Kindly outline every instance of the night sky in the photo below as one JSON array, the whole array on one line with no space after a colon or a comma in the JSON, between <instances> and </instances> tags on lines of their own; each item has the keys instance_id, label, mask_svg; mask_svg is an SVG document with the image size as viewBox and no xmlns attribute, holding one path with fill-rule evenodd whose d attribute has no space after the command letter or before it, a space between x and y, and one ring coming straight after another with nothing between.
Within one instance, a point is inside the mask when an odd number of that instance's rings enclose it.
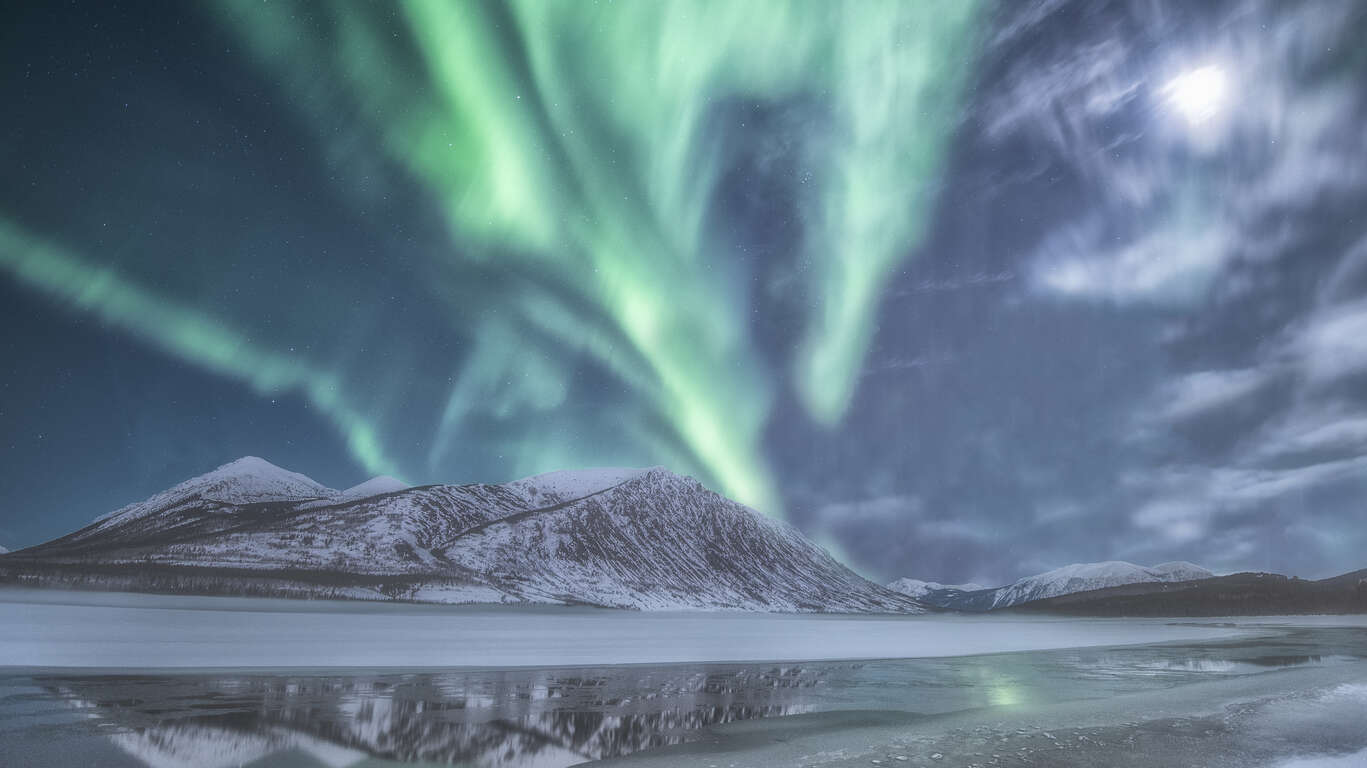
<instances>
[{"instance_id":1,"label":"night sky","mask_svg":"<svg viewBox=\"0 0 1367 768\"><path fill-rule=\"evenodd\" d=\"M1353 0L1314 2L710 2L116 3L11 6L0 30L0 436L0 546L30 546L241 455L257 455L338 488L384 472L412 483L502 481L564 467L665 465L800 528L865 575L995 583L1076 561L1188 559L1216 570L1269 569L1315 578L1367 566L1367 47L1367 5Z\"/></svg>"}]
</instances>

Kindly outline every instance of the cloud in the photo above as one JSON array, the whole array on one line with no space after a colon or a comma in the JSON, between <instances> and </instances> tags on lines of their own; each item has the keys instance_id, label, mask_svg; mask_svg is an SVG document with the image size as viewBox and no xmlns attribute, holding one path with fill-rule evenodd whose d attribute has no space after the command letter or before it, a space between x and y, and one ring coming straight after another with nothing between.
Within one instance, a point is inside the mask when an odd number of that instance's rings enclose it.
<instances>
[{"instance_id":1,"label":"cloud","mask_svg":"<svg viewBox=\"0 0 1367 768\"><path fill-rule=\"evenodd\" d=\"M1361 479L1367 471L1367 455L1288 468L1183 466L1166 468L1146 475L1137 484L1146 490L1156 491L1148 501L1137 508L1131 515L1131 523L1138 528L1156 533L1175 544L1187 543L1202 537L1219 524L1225 527L1262 509L1266 504L1333 483Z\"/></svg>"},{"instance_id":2,"label":"cloud","mask_svg":"<svg viewBox=\"0 0 1367 768\"><path fill-rule=\"evenodd\" d=\"M1200 500L1194 501L1185 494L1176 498L1160 498L1150 502L1138 510L1133 517L1133 522L1137 527L1155 532L1171 543L1184 544L1198 540L1207 533L1211 515L1209 510Z\"/></svg>"},{"instance_id":3,"label":"cloud","mask_svg":"<svg viewBox=\"0 0 1367 768\"><path fill-rule=\"evenodd\" d=\"M914 495L890 494L861 499L833 502L819 506L804 530L847 562L870 569L869 577L884 581L903 576L932 579L949 578L986 562L994 571L1003 568L1000 554L1001 528L982 516L962 514L932 509L923 498Z\"/></svg>"},{"instance_id":4,"label":"cloud","mask_svg":"<svg viewBox=\"0 0 1367 768\"><path fill-rule=\"evenodd\" d=\"M1360 392L1340 384L1367 372L1367 300L1343 300L1339 289L1320 290L1301 320L1286 327L1278 338L1260 347L1259 365L1250 368L1196 371L1165 382L1135 416L1138 421L1174 426L1245 404L1275 379L1289 390L1282 406L1255 421L1256 427L1239 437L1236 449L1221 462L1174 464L1128 475L1128 484L1143 500L1131 515L1131 524L1175 544L1188 544L1214 532L1231 530L1272 509L1302 509L1307 494L1333 505L1334 488L1360 487L1367 476L1367 405ZM1343 275L1342 263L1357 258L1351 249L1330 275ZM1300 537L1311 547L1326 539L1318 535Z\"/></svg>"},{"instance_id":5,"label":"cloud","mask_svg":"<svg viewBox=\"0 0 1367 768\"><path fill-rule=\"evenodd\" d=\"M1247 260L1284 257L1287 243L1302 235L1306 224L1286 220L1287 210L1310 210L1328 197L1358 191L1367 181L1367 170L1358 160L1367 149L1367 136L1359 129L1363 93L1352 69L1337 63L1353 45L1352 30L1361 8L1350 3L1293 7L1275 3L1245 2L1223 7L1136 7L1079 25L1075 34L1021 41L1015 32L995 46L1004 74L983 103L980 118L988 142L1022 141L1049 156L1057 173L1072 176L1083 190L1076 211L1037 244L1030 260L1031 285L1040 295L1068 299L1191 309L1201 302L1229 268ZM1171 84L1194 72L1217 72L1227 91L1217 113L1195 124L1171 103ZM1006 29L1029 28L1040 7L1030 6Z\"/></svg>"},{"instance_id":6,"label":"cloud","mask_svg":"<svg viewBox=\"0 0 1367 768\"><path fill-rule=\"evenodd\" d=\"M1276 431L1257 447L1259 454L1270 461L1312 455L1337 454L1355 454L1367 452L1367 413L1343 413L1336 409L1325 409L1311 414L1297 413L1278 426Z\"/></svg>"},{"instance_id":7,"label":"cloud","mask_svg":"<svg viewBox=\"0 0 1367 768\"><path fill-rule=\"evenodd\" d=\"M1014 281L1017 275L1007 269L993 272L980 271L965 276L940 279L928 279L922 280L907 288L891 290L886 293L887 298L902 298L926 294L959 291L990 287Z\"/></svg>"},{"instance_id":8,"label":"cloud","mask_svg":"<svg viewBox=\"0 0 1367 768\"><path fill-rule=\"evenodd\" d=\"M1232 239L1231 232L1218 224L1187 231L1175 228L1160 228L1109 249L1097 245L1103 240L1098 222L1085 221L1064 228L1050 237L1040 249L1033 269L1032 282L1037 289L1072 298L1109 301L1119 304L1142 302L1185 305L1199 299L1224 265Z\"/></svg>"},{"instance_id":9,"label":"cloud","mask_svg":"<svg viewBox=\"0 0 1367 768\"><path fill-rule=\"evenodd\" d=\"M1290 350L1299 360L1307 377L1312 383L1321 384L1331 382L1347 376L1367 372L1367 300L1361 300L1349 304L1326 308L1312 316L1301 331L1290 341Z\"/></svg>"},{"instance_id":10,"label":"cloud","mask_svg":"<svg viewBox=\"0 0 1367 768\"><path fill-rule=\"evenodd\" d=\"M1343 516L1357 513L1367 471L1367 243L1360 211L1367 184L1367 134L1360 129L1367 107L1360 66L1348 54L1367 17L1363 7L1350 3L1304 6L1249 1L1215 6L1135 5L1114 13L1069 4L1081 21L1075 30L1046 38L1030 6L997 42L996 65L1005 74L979 106L985 141L1021 145L1047 158L1047 176L1075 190L1076 200L1028 248L1023 281L1035 297L1062 305L1099 305L1161 318L1169 330L1159 338L1169 364L1114 429L1140 453L1127 457L1115 501L1132 529L1147 535L1132 550L1143 553L1186 548L1214 553L1233 568L1294 527L1302 551L1270 555L1304 567L1329 556L1331 540L1361 538ZM1170 83L1196 70L1216 74L1227 86L1224 101L1208 110L1198 103L1201 121L1174 108Z\"/></svg>"},{"instance_id":11,"label":"cloud","mask_svg":"<svg viewBox=\"0 0 1367 768\"><path fill-rule=\"evenodd\" d=\"M852 524L893 524L905 519L919 517L923 510L923 502L918 497L909 495L890 495L867 499L837 502L826 504L818 509L815 520L822 529L831 529Z\"/></svg>"},{"instance_id":12,"label":"cloud","mask_svg":"<svg viewBox=\"0 0 1367 768\"><path fill-rule=\"evenodd\" d=\"M1162 385L1156 399L1156 409L1161 420L1168 422L1177 422L1199 417L1242 401L1266 384L1275 371L1261 368L1198 371L1178 377Z\"/></svg>"}]
</instances>

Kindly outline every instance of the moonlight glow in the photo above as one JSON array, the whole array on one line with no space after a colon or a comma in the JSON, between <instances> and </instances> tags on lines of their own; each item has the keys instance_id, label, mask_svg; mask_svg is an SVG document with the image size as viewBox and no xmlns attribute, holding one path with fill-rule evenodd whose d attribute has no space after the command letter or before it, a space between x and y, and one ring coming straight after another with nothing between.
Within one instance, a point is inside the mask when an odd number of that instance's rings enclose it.
<instances>
[{"instance_id":1,"label":"moonlight glow","mask_svg":"<svg viewBox=\"0 0 1367 768\"><path fill-rule=\"evenodd\" d=\"M1216 66L1204 66L1185 73L1173 79L1164 87L1163 92L1170 105L1192 127L1202 126L1218 116L1225 107L1228 96L1228 79L1223 69Z\"/></svg>"}]
</instances>

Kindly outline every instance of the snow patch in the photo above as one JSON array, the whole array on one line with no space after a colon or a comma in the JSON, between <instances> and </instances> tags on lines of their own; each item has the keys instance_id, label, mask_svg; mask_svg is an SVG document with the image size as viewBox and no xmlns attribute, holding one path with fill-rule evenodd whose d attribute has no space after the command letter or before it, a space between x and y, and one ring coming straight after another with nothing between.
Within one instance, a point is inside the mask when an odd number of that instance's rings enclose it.
<instances>
[{"instance_id":1,"label":"snow patch","mask_svg":"<svg viewBox=\"0 0 1367 768\"><path fill-rule=\"evenodd\" d=\"M934 592L952 591L965 592L971 592L984 590L988 587L974 583L970 583L955 585L948 585L937 582L930 582L908 578L900 578L886 585L891 590L916 598L922 598Z\"/></svg>"},{"instance_id":2,"label":"snow patch","mask_svg":"<svg viewBox=\"0 0 1367 768\"><path fill-rule=\"evenodd\" d=\"M1214 573L1202 567L1186 561L1173 561L1152 566L1149 570L1169 576L1172 581L1195 580L1214 577Z\"/></svg>"},{"instance_id":3,"label":"snow patch","mask_svg":"<svg viewBox=\"0 0 1367 768\"><path fill-rule=\"evenodd\" d=\"M361 499L388 493L405 490L410 486L395 478L385 475L374 477L366 481L342 491L337 497L337 501L347 501Z\"/></svg>"},{"instance_id":4,"label":"snow patch","mask_svg":"<svg viewBox=\"0 0 1367 768\"><path fill-rule=\"evenodd\" d=\"M197 496L206 500L236 505L272 501L296 501L335 496L338 492L320 484L304 475L286 470L258 457L246 456L223 465L209 472L185 481L142 502L134 503L99 518L95 522L126 522L163 509L180 501Z\"/></svg>"},{"instance_id":5,"label":"snow patch","mask_svg":"<svg viewBox=\"0 0 1367 768\"><path fill-rule=\"evenodd\" d=\"M544 500L546 505L583 497L618 485L648 473L652 469L628 468L592 468L588 469L554 471L507 483L505 487L515 490L535 502Z\"/></svg>"},{"instance_id":6,"label":"snow patch","mask_svg":"<svg viewBox=\"0 0 1367 768\"><path fill-rule=\"evenodd\" d=\"M210 472L185 482L173 489L193 490L204 498L235 504L269 501L290 501L336 495L336 491L320 484L304 475L283 469L257 457L247 456L224 465Z\"/></svg>"},{"instance_id":7,"label":"snow patch","mask_svg":"<svg viewBox=\"0 0 1367 768\"><path fill-rule=\"evenodd\" d=\"M1172 562L1149 568L1122 561L1106 561L1095 563L1072 564L1034 576L1024 578L999 589L993 600L992 608L1008 607L1030 601L1070 594L1138 583L1186 581L1213 577L1212 573L1204 568L1183 562Z\"/></svg>"}]
</instances>

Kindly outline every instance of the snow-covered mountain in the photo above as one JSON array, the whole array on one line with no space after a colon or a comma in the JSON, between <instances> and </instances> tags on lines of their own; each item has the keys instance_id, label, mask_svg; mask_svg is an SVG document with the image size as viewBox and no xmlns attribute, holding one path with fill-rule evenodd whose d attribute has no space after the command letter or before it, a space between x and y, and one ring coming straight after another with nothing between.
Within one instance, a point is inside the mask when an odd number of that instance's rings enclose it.
<instances>
[{"instance_id":1,"label":"snow-covered mountain","mask_svg":"<svg viewBox=\"0 0 1367 768\"><path fill-rule=\"evenodd\" d=\"M1189 581L1213 577L1210 571L1190 563L1182 562L1165 563L1148 568L1122 561L1107 561L1098 563L1074 564L1022 579L998 590L993 598L993 608L1008 607L1039 599L1136 583Z\"/></svg>"},{"instance_id":2,"label":"snow-covered mountain","mask_svg":"<svg viewBox=\"0 0 1367 768\"><path fill-rule=\"evenodd\" d=\"M788 525L759 514L664 469L561 471L501 485L440 485L405 488L391 478L378 478L341 492L249 456L111 514L72 534L7 556L0 566L0 580L145 590L409 599L436 602L516 602L577 603L646 609L727 609L784 611L921 612L920 602L860 578Z\"/></svg>"},{"instance_id":3,"label":"snow-covered mountain","mask_svg":"<svg viewBox=\"0 0 1367 768\"><path fill-rule=\"evenodd\" d=\"M900 578L888 584L887 588L918 599L934 596L941 596L951 592L958 593L981 591L988 588L982 585L971 583L956 585L950 585L907 578Z\"/></svg>"},{"instance_id":4,"label":"snow-covered mountain","mask_svg":"<svg viewBox=\"0 0 1367 768\"><path fill-rule=\"evenodd\" d=\"M144 501L131 504L97 519L93 530L108 530L180 505L191 499L235 505L277 501L297 501L336 497L338 492L322 485L303 475L282 469L258 457L246 456L183 482Z\"/></svg>"},{"instance_id":5,"label":"snow-covered mountain","mask_svg":"<svg viewBox=\"0 0 1367 768\"><path fill-rule=\"evenodd\" d=\"M374 477L366 481L342 491L336 496L336 500L357 500L388 493L407 490L410 486L395 478L385 475Z\"/></svg>"},{"instance_id":6,"label":"snow-covered mountain","mask_svg":"<svg viewBox=\"0 0 1367 768\"><path fill-rule=\"evenodd\" d=\"M1006 608L1037 600L1131 584L1162 582L1183 582L1210 578L1214 575L1208 570L1187 562L1172 562L1146 567L1122 561L1108 561L1095 563L1073 564L1019 580L1009 585L989 589L974 585L947 586L910 579L899 579L888 587L914 597L932 606L953 610L982 611Z\"/></svg>"}]
</instances>

